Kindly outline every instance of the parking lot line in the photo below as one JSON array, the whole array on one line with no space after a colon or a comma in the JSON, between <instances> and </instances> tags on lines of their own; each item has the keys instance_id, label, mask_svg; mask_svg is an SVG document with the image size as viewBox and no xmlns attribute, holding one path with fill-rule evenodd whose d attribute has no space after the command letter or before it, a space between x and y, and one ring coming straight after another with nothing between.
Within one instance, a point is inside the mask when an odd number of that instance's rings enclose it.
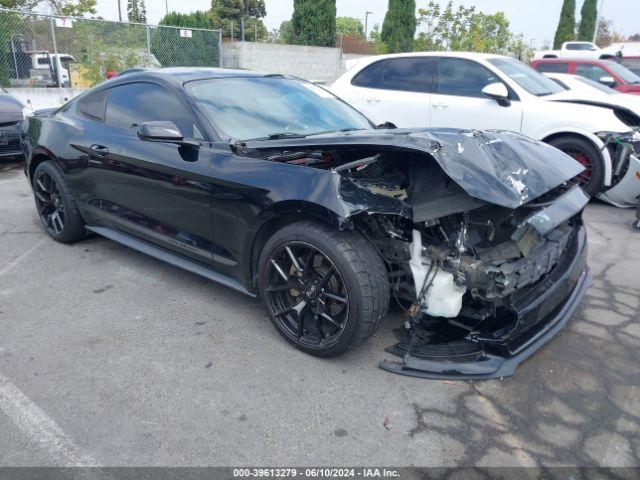
<instances>
[{"instance_id":1,"label":"parking lot line","mask_svg":"<svg viewBox=\"0 0 640 480\"><path fill-rule=\"evenodd\" d=\"M60 426L34 403L15 385L7 378L0 373L0 410L5 413L20 430L32 441L46 449L60 466L69 467L95 467L100 465L92 457L79 448L67 434L62 430Z\"/></svg>"}]
</instances>

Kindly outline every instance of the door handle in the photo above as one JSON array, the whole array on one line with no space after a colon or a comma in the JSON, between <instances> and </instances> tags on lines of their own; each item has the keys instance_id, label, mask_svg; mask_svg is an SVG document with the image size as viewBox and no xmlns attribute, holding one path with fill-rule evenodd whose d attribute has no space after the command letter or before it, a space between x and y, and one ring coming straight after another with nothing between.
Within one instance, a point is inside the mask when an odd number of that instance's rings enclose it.
<instances>
[{"instance_id":1,"label":"door handle","mask_svg":"<svg viewBox=\"0 0 640 480\"><path fill-rule=\"evenodd\" d=\"M380 102L380 99L378 98L368 98L367 97L366 102L371 103L376 103Z\"/></svg>"},{"instance_id":2,"label":"door handle","mask_svg":"<svg viewBox=\"0 0 640 480\"><path fill-rule=\"evenodd\" d=\"M109 150L107 147L100 145L94 144L90 146L90 151L92 155L100 157L105 157L109 154Z\"/></svg>"},{"instance_id":3,"label":"door handle","mask_svg":"<svg viewBox=\"0 0 640 480\"><path fill-rule=\"evenodd\" d=\"M449 104L440 102L432 104L432 107L441 109L439 108L445 109L443 108L448 108Z\"/></svg>"}]
</instances>

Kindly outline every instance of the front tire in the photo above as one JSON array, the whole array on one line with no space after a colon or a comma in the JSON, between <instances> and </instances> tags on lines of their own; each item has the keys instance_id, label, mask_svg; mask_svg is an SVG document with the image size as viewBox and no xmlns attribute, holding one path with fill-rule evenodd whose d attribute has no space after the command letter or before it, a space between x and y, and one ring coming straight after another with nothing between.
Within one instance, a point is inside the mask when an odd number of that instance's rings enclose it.
<instances>
[{"instance_id":1,"label":"front tire","mask_svg":"<svg viewBox=\"0 0 640 480\"><path fill-rule=\"evenodd\" d=\"M600 192L603 186L604 170L601 154L591 142L574 136L564 136L552 140L548 143L557 148L573 158L581 164L586 169L576 177L577 183L584 189L586 193L592 196Z\"/></svg>"},{"instance_id":2,"label":"front tire","mask_svg":"<svg viewBox=\"0 0 640 480\"><path fill-rule=\"evenodd\" d=\"M53 162L49 160L39 164L34 173L32 185L38 214L47 233L55 240L62 243L71 243L81 240L86 237L85 223L76 205L74 196L60 168Z\"/></svg>"},{"instance_id":3,"label":"front tire","mask_svg":"<svg viewBox=\"0 0 640 480\"><path fill-rule=\"evenodd\" d=\"M288 226L275 233L269 240L262 251L259 262L259 290L272 322L280 334L296 347L310 354L321 357L331 357L340 355L361 344L374 333L389 308L389 288L387 272L381 257L371 244L358 232L339 231L324 224L308 221L303 221Z\"/></svg>"}]
</instances>

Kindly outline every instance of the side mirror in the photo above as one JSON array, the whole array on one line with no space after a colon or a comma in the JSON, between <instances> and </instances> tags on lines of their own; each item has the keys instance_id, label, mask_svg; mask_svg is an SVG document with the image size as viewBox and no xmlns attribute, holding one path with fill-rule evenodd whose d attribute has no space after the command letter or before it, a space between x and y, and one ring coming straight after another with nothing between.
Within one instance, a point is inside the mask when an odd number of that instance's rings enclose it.
<instances>
[{"instance_id":1,"label":"side mirror","mask_svg":"<svg viewBox=\"0 0 640 480\"><path fill-rule=\"evenodd\" d=\"M610 76L604 76L599 79L599 83L600 83L607 86L612 87L616 85L616 82L614 78Z\"/></svg>"},{"instance_id":2,"label":"side mirror","mask_svg":"<svg viewBox=\"0 0 640 480\"><path fill-rule=\"evenodd\" d=\"M199 145L199 142L191 139L185 139L182 133L174 123L170 121L152 121L150 122L144 122L137 126L137 135L141 140L157 142L172 143L184 146L190 146L195 147Z\"/></svg>"},{"instance_id":3,"label":"side mirror","mask_svg":"<svg viewBox=\"0 0 640 480\"><path fill-rule=\"evenodd\" d=\"M499 105L506 107L511 105L511 102L509 98L509 93L507 87L503 83L499 82L495 82L487 85L482 89L482 94L497 101Z\"/></svg>"}]
</instances>

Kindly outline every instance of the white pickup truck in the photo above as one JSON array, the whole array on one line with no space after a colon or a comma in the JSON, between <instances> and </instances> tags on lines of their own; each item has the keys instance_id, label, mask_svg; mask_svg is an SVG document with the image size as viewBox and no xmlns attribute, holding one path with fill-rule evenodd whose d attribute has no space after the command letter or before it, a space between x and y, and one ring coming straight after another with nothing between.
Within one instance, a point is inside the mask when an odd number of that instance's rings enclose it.
<instances>
[{"instance_id":1,"label":"white pickup truck","mask_svg":"<svg viewBox=\"0 0 640 480\"><path fill-rule=\"evenodd\" d=\"M593 42L579 41L571 41L569 42L564 42L559 50L543 50L535 52L534 59L551 58L577 58L600 59L615 59L618 51L620 48L613 45L604 49L600 49Z\"/></svg>"}]
</instances>

